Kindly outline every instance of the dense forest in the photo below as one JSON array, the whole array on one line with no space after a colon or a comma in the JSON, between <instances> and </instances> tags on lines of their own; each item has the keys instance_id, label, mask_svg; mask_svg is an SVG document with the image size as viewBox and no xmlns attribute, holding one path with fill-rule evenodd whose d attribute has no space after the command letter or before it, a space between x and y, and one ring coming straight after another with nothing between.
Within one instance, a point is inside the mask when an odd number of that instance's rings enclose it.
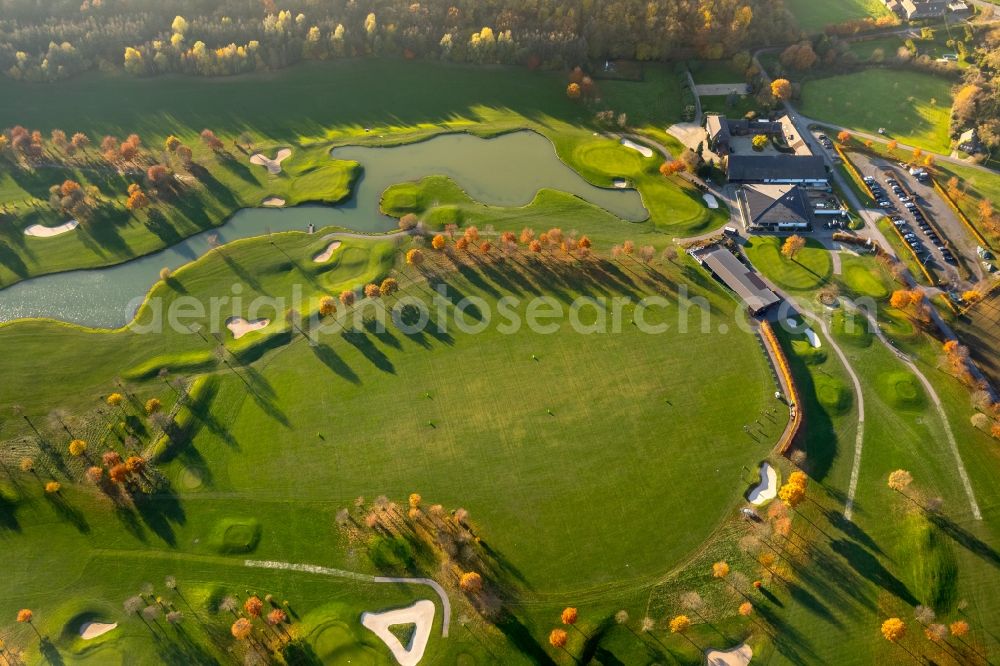
<instances>
[{"instance_id":1,"label":"dense forest","mask_svg":"<svg viewBox=\"0 0 1000 666\"><path fill-rule=\"evenodd\" d=\"M800 31L780 0L426 0L420 3L409 0L297 0L276 5L274 0L162 0L0 0L0 71L17 80L55 81L95 67L122 67L137 75L177 72L206 75L222 75L262 69L277 69L301 60L375 55L443 59L458 62L518 64L534 67L557 68L605 58L660 60L695 56L713 58L727 57L749 46L787 42L798 37Z\"/></svg>"}]
</instances>

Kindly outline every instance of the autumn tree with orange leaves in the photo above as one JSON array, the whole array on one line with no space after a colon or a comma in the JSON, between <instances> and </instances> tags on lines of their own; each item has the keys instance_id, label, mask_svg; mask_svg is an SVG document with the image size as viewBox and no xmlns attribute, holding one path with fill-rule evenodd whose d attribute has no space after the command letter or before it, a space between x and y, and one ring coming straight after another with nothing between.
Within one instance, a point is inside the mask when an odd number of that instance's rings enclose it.
<instances>
[{"instance_id":1,"label":"autumn tree with orange leaves","mask_svg":"<svg viewBox=\"0 0 1000 666\"><path fill-rule=\"evenodd\" d=\"M264 605L262 600L257 595L253 595L248 597L244 604L244 609L247 613L249 615L253 617L260 617L262 613Z\"/></svg>"}]
</instances>

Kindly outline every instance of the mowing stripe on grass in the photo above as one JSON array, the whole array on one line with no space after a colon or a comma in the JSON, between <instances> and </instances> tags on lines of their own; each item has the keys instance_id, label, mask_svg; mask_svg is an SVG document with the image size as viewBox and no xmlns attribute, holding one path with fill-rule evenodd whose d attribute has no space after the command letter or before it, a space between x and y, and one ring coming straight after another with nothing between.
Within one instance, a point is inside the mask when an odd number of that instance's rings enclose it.
<instances>
[{"instance_id":1,"label":"mowing stripe on grass","mask_svg":"<svg viewBox=\"0 0 1000 666\"><path fill-rule=\"evenodd\" d=\"M245 560L244 567L292 571L345 578L362 582L416 584L430 586L438 595L442 604L442 637L448 638L451 613L450 602L446 593L442 586L432 579L424 578L391 577L375 576L315 565L290 563L277 561Z\"/></svg>"}]
</instances>

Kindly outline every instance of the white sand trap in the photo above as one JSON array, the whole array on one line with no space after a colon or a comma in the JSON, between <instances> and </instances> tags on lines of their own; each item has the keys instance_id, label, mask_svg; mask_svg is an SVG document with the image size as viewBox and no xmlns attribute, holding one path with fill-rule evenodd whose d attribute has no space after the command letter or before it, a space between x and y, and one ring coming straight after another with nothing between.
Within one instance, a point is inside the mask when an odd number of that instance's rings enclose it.
<instances>
[{"instance_id":1,"label":"white sand trap","mask_svg":"<svg viewBox=\"0 0 1000 666\"><path fill-rule=\"evenodd\" d=\"M653 150L649 147L638 144L628 139L621 139L621 144L626 147L630 148L637 151L645 157L649 158L653 156Z\"/></svg>"},{"instance_id":2,"label":"white sand trap","mask_svg":"<svg viewBox=\"0 0 1000 666\"><path fill-rule=\"evenodd\" d=\"M814 348L821 348L821 342L818 336L811 328L807 328L804 332L808 340L810 345Z\"/></svg>"},{"instance_id":3,"label":"white sand trap","mask_svg":"<svg viewBox=\"0 0 1000 666\"><path fill-rule=\"evenodd\" d=\"M313 258L313 261L317 263L322 263L328 261L332 256L333 252L341 246L341 241L332 241L324 251Z\"/></svg>"},{"instance_id":4,"label":"white sand trap","mask_svg":"<svg viewBox=\"0 0 1000 666\"><path fill-rule=\"evenodd\" d=\"M712 194L706 193L702 195L706 204L709 209L719 209L719 204L717 198Z\"/></svg>"},{"instance_id":5,"label":"white sand trap","mask_svg":"<svg viewBox=\"0 0 1000 666\"><path fill-rule=\"evenodd\" d=\"M708 650L706 653L706 662L707 666L746 666L750 663L753 653L752 648L745 643L726 651L718 650Z\"/></svg>"},{"instance_id":6,"label":"white sand trap","mask_svg":"<svg viewBox=\"0 0 1000 666\"><path fill-rule=\"evenodd\" d=\"M805 328L802 332L807 338L810 345L814 348L821 348L821 341L815 332L810 328ZM799 328L801 325L795 318L787 318L786 321L789 327L794 330Z\"/></svg>"},{"instance_id":7,"label":"white sand trap","mask_svg":"<svg viewBox=\"0 0 1000 666\"><path fill-rule=\"evenodd\" d=\"M418 600L410 606L378 613L366 612L361 615L361 623L383 641L401 666L416 666L421 660L427 645L434 619L435 605L431 600ZM392 625L415 623L415 628L408 646L404 647L398 638L389 629Z\"/></svg>"},{"instance_id":8,"label":"white sand trap","mask_svg":"<svg viewBox=\"0 0 1000 666\"><path fill-rule=\"evenodd\" d=\"M760 468L761 482L754 488L750 492L747 497L748 501L755 506L759 506L764 503L775 498L777 494L777 474L773 467L766 462L762 462Z\"/></svg>"},{"instance_id":9,"label":"white sand trap","mask_svg":"<svg viewBox=\"0 0 1000 666\"><path fill-rule=\"evenodd\" d=\"M53 227L48 227L38 224L31 225L24 229L24 235L34 237L51 237L60 235L76 229L80 224L75 220L71 220L63 224Z\"/></svg>"},{"instance_id":10,"label":"white sand trap","mask_svg":"<svg viewBox=\"0 0 1000 666\"><path fill-rule=\"evenodd\" d=\"M279 197L270 197L262 201L262 205L266 207L283 207L287 201Z\"/></svg>"},{"instance_id":11,"label":"white sand trap","mask_svg":"<svg viewBox=\"0 0 1000 666\"><path fill-rule=\"evenodd\" d=\"M281 162L288 158L291 154L291 150L287 148L279 149L274 159L267 158L262 153L256 153L250 156L250 163L257 165L265 166L270 174L279 174L281 171Z\"/></svg>"},{"instance_id":12,"label":"white sand trap","mask_svg":"<svg viewBox=\"0 0 1000 666\"><path fill-rule=\"evenodd\" d=\"M226 322L226 327L233 333L234 339L238 339L250 332L262 329L269 325L270 319L261 319L249 321L241 317L230 317Z\"/></svg>"},{"instance_id":13,"label":"white sand trap","mask_svg":"<svg viewBox=\"0 0 1000 666\"><path fill-rule=\"evenodd\" d=\"M79 630L80 637L86 640L91 640L109 632L117 628L118 624L114 623L87 622L82 624Z\"/></svg>"},{"instance_id":14,"label":"white sand trap","mask_svg":"<svg viewBox=\"0 0 1000 666\"><path fill-rule=\"evenodd\" d=\"M620 178L615 178L613 181L613 185L615 188L624 189L628 187L628 180Z\"/></svg>"}]
</instances>

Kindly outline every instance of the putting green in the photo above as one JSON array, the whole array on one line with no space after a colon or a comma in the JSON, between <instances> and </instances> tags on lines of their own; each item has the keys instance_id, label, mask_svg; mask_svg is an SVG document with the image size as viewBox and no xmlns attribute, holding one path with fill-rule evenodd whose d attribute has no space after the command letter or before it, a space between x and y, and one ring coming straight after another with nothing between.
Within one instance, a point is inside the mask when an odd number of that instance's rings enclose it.
<instances>
[{"instance_id":1,"label":"putting green","mask_svg":"<svg viewBox=\"0 0 1000 666\"><path fill-rule=\"evenodd\" d=\"M574 148L573 153L574 161L584 165L589 169L600 172L610 177L633 177L642 171L646 162L659 164L663 158L658 160L655 154L653 158L643 158L637 151L627 148L616 141L607 139L582 142Z\"/></svg>"},{"instance_id":2,"label":"putting green","mask_svg":"<svg viewBox=\"0 0 1000 666\"><path fill-rule=\"evenodd\" d=\"M841 278L845 286L857 295L867 296L877 300L883 299L889 296L890 289L881 277L874 272L879 268L870 264L861 263L860 259L842 255L842 274Z\"/></svg>"},{"instance_id":3,"label":"putting green","mask_svg":"<svg viewBox=\"0 0 1000 666\"><path fill-rule=\"evenodd\" d=\"M822 364L826 360L827 356L826 351L822 348L814 348L807 339L801 338L792 339L792 352L807 364L812 365Z\"/></svg>"},{"instance_id":4,"label":"putting green","mask_svg":"<svg viewBox=\"0 0 1000 666\"><path fill-rule=\"evenodd\" d=\"M831 319L831 332L840 341L857 348L868 348L872 343L874 337L870 329L867 319L860 315L851 314L840 308L833 313Z\"/></svg>"},{"instance_id":5,"label":"putting green","mask_svg":"<svg viewBox=\"0 0 1000 666\"><path fill-rule=\"evenodd\" d=\"M849 411L853 402L853 395L847 385L839 379L831 376L823 375L817 375L814 379L817 399L830 415L840 415Z\"/></svg>"},{"instance_id":6,"label":"putting green","mask_svg":"<svg viewBox=\"0 0 1000 666\"><path fill-rule=\"evenodd\" d=\"M880 396L896 409L911 411L922 411L927 405L925 391L915 376L904 371L879 374L876 383Z\"/></svg>"},{"instance_id":7,"label":"putting green","mask_svg":"<svg viewBox=\"0 0 1000 666\"><path fill-rule=\"evenodd\" d=\"M212 543L217 552L228 554L240 554L253 552L256 548L261 536L261 525L254 519L222 519L215 527L212 538Z\"/></svg>"}]
</instances>

